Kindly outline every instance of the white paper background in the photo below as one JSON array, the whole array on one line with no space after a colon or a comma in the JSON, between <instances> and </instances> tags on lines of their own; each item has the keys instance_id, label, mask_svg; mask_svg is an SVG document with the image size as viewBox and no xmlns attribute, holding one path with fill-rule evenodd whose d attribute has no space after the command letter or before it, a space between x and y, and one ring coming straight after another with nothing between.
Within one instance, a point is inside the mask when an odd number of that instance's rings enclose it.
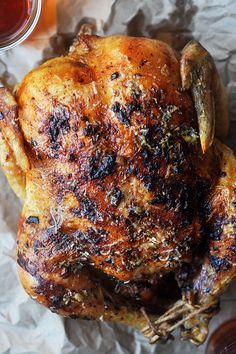
<instances>
[{"instance_id":1,"label":"white paper background","mask_svg":"<svg viewBox=\"0 0 236 354\"><path fill-rule=\"evenodd\" d=\"M231 120L236 121L236 1L232 0L192 0L186 1L178 0L59 0L43 0L43 9L39 24L28 40L18 47L7 52L0 52L0 77L5 85L13 85L18 81L31 69L49 57L63 54L71 41L83 18L96 23L98 34L111 34L120 33L132 35L143 35L163 39L180 50L190 38L195 37L211 52L215 59L219 70L223 77L228 92ZM177 340L164 346L160 345L150 346L142 335L135 331L122 325L80 320L63 319L33 302L25 293L19 283L16 271L15 252L15 242L20 205L8 186L4 176L0 172L0 354L126 354L130 353L141 354L165 353L170 354L204 353L204 346L197 348L188 343ZM211 331L226 320L236 316L236 284L233 284L223 297L221 304L222 310L212 321L210 327ZM236 148L236 122L232 123L228 142L231 146Z\"/></svg>"}]
</instances>

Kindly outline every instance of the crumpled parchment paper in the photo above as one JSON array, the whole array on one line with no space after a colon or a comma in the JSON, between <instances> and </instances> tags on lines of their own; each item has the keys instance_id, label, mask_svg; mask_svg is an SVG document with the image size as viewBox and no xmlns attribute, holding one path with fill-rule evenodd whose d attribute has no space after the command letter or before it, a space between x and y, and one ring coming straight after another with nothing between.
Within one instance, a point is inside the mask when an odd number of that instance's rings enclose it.
<instances>
[{"instance_id":1,"label":"crumpled parchment paper","mask_svg":"<svg viewBox=\"0 0 236 354\"><path fill-rule=\"evenodd\" d=\"M212 54L226 85L229 99L230 114L232 122L228 143L236 149L236 2L232 0L90 0L43 0L42 16L34 32L23 44L12 50L0 53L0 78L4 85L12 87L31 69L46 59L65 53L82 22L88 21L96 25L97 34L105 35L118 33L136 36L148 36L164 40L179 50L192 38L198 39ZM1 171L0 176L0 354L129 354L147 354L162 353L169 354L204 353L205 345L197 348L188 343L176 340L163 346L159 344L151 346L141 334L123 325L89 321L64 319L52 313L31 300L21 287L16 271L15 242L19 214L21 206L8 185ZM221 305L222 311L211 321L210 332L226 320L236 316L236 284L232 284L222 298Z\"/></svg>"}]
</instances>

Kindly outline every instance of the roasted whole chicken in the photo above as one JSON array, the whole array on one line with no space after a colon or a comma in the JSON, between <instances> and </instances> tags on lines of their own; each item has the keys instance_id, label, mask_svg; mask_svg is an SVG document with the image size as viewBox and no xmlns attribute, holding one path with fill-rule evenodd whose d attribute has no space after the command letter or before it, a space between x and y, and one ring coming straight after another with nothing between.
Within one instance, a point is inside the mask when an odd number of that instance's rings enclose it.
<instances>
[{"instance_id":1,"label":"roasted whole chicken","mask_svg":"<svg viewBox=\"0 0 236 354\"><path fill-rule=\"evenodd\" d=\"M155 40L122 36L101 37L82 34L77 37L68 55L50 60L27 74L13 94L3 87L0 92L0 158L2 167L13 189L23 202L23 208L19 223L17 258L20 279L25 289L31 297L60 315L77 318L119 321L142 330L152 343L160 340L165 341L172 337L172 331L179 326L181 337L200 345L207 336L209 321L219 308L219 298L236 274L236 159L230 149L220 142L228 132L228 120L226 96L212 57L198 42L192 41L186 45L181 54L177 53L165 43Z\"/></svg>"}]
</instances>

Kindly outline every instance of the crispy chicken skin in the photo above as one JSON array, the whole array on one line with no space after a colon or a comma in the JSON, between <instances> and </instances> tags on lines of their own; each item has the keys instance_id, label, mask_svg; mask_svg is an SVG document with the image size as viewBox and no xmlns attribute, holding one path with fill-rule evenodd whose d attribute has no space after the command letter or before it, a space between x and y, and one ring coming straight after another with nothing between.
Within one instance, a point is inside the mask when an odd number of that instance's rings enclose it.
<instances>
[{"instance_id":1,"label":"crispy chicken skin","mask_svg":"<svg viewBox=\"0 0 236 354\"><path fill-rule=\"evenodd\" d=\"M214 138L214 132L220 139L227 133L228 125L227 106L223 87L210 54L196 42L190 42L184 49L181 56L164 43L156 40L118 36L104 38L80 34L67 56L50 60L29 73L18 86L15 99L7 89L0 90L0 162L11 186L24 203L19 225L17 253L20 278L24 287L31 297L63 316L120 321L140 329L153 342L159 339L169 339L171 331L181 324L181 335L197 344L205 340L209 320L217 310L218 298L235 275L236 185L236 160L231 150Z\"/></svg>"}]
</instances>

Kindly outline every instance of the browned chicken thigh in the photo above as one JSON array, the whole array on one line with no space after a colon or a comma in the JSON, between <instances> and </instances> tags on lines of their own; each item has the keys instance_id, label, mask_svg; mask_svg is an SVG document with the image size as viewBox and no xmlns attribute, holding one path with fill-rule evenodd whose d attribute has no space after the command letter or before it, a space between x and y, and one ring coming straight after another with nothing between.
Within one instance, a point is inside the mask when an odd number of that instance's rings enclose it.
<instances>
[{"instance_id":1,"label":"browned chicken thigh","mask_svg":"<svg viewBox=\"0 0 236 354\"><path fill-rule=\"evenodd\" d=\"M210 54L196 42L189 42L180 56L165 43L151 39L116 36L104 38L96 36L80 35L67 56L50 60L29 73L18 86L14 97L5 88L0 91L0 162L11 186L24 203L19 225L17 252L20 280L31 297L63 316L120 321L140 329L153 342L159 339L168 339L172 330L181 325L181 335L197 344L203 342L207 334L208 322L218 308L218 298L235 275L236 225L236 160L231 150L214 138L214 132L220 139L226 135L228 127L227 106L223 87Z\"/></svg>"}]
</instances>

